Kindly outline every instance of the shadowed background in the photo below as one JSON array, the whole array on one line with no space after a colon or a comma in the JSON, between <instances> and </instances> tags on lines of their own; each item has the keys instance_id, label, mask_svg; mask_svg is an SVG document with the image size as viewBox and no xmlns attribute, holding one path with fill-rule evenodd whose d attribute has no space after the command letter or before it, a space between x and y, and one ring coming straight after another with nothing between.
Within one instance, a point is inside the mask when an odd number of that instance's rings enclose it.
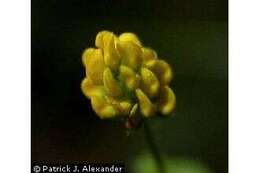
<instances>
[{"instance_id":1,"label":"shadowed background","mask_svg":"<svg viewBox=\"0 0 260 173\"><path fill-rule=\"evenodd\" d=\"M136 33L145 45L155 49L160 57L170 63L174 69L175 77L171 85L177 96L177 106L175 117L171 119L153 119L149 122L154 133L156 142L161 152L170 157L183 157L201 161L215 172L223 173L227 172L228 163L227 146L228 115L227 76L227 0L199 0L195 1L187 0L156 0L132 1L122 0L99 0L94 1L84 0L63 1L55 0L32 0L32 13L31 17L32 23L32 52L31 56L32 98L31 130L32 138L32 162L80 162L84 161L97 162L111 162L122 161L130 167L133 160L146 151L147 146L141 129L127 137L122 123L117 121L104 121L99 119L91 109L89 100L82 95L79 84L84 77L84 69L81 62L81 54L85 48L94 46L95 37L98 32L105 29L110 30L117 34L128 31Z\"/></svg>"}]
</instances>

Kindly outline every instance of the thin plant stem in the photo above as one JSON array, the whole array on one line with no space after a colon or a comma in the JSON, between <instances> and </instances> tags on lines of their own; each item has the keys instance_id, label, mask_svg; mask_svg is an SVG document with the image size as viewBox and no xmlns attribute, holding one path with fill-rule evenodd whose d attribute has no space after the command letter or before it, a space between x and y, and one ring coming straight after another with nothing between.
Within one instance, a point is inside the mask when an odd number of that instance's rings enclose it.
<instances>
[{"instance_id":1,"label":"thin plant stem","mask_svg":"<svg viewBox=\"0 0 260 173\"><path fill-rule=\"evenodd\" d=\"M148 122L144 122L144 132L146 139L146 140L151 151L157 164L158 169L160 173L166 173L166 171L164 163L160 154L156 145L155 146L153 135L149 126Z\"/></svg>"}]
</instances>

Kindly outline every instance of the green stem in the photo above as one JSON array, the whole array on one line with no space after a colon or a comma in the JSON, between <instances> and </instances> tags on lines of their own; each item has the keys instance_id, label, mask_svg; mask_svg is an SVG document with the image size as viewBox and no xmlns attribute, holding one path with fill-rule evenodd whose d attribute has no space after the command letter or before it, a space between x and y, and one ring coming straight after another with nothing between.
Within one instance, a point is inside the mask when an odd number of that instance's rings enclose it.
<instances>
[{"instance_id":1,"label":"green stem","mask_svg":"<svg viewBox=\"0 0 260 173\"><path fill-rule=\"evenodd\" d=\"M161 173L166 173L166 171L164 163L160 154L154 142L153 136L150 128L148 122L144 122L144 131L146 139L147 142L152 153L154 157L158 167L158 171Z\"/></svg>"}]
</instances>

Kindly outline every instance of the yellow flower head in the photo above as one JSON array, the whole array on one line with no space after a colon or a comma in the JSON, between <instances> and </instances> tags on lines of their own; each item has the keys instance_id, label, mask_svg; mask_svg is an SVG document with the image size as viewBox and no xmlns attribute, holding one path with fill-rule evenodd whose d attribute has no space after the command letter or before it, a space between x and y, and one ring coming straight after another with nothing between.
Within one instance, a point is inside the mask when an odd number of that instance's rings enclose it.
<instances>
[{"instance_id":1,"label":"yellow flower head","mask_svg":"<svg viewBox=\"0 0 260 173\"><path fill-rule=\"evenodd\" d=\"M85 96L89 98L93 109L99 117L103 119L108 118L122 118L127 120L127 124L135 122L137 116L142 119L150 117L159 113L162 115L170 115L174 110L176 103L176 97L169 84L173 77L173 72L169 64L165 61L158 58L156 52L150 48L144 47L136 35L132 33L123 33L118 37L110 31L102 31L97 34L95 42L96 48L89 48L85 50L82 56L82 60L86 70L86 75L81 84L81 88Z\"/></svg>"}]
</instances>

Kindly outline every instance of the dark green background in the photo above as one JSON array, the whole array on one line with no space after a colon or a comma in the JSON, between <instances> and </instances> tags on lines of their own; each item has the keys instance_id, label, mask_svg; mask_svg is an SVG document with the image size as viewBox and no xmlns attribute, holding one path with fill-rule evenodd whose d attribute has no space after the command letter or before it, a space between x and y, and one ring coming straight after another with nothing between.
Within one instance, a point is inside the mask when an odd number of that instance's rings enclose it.
<instances>
[{"instance_id":1,"label":"dark green background","mask_svg":"<svg viewBox=\"0 0 260 173\"><path fill-rule=\"evenodd\" d=\"M110 30L117 34L127 31L136 33L145 45L154 48L160 56L173 66L175 73L175 78L172 85L177 97L177 106L175 117L171 119L154 119L150 121L160 151L171 157L184 157L202 161L215 172L223 173L227 172L228 158L228 81L227 77L228 63L227 50L228 52L227 0L172 0L152 1L102 0L97 1L81 0L62 1L54 0L32 0L32 49L31 65L32 77L32 113L31 117L32 123L32 162L78 162L82 161L103 162L122 161L131 167L131 161L146 150L146 145L141 129L127 137L121 122L100 120L91 109L89 101L81 94L80 83L84 76L84 69L81 63L81 55L84 49L94 45L95 35L102 30Z\"/></svg>"}]
</instances>

